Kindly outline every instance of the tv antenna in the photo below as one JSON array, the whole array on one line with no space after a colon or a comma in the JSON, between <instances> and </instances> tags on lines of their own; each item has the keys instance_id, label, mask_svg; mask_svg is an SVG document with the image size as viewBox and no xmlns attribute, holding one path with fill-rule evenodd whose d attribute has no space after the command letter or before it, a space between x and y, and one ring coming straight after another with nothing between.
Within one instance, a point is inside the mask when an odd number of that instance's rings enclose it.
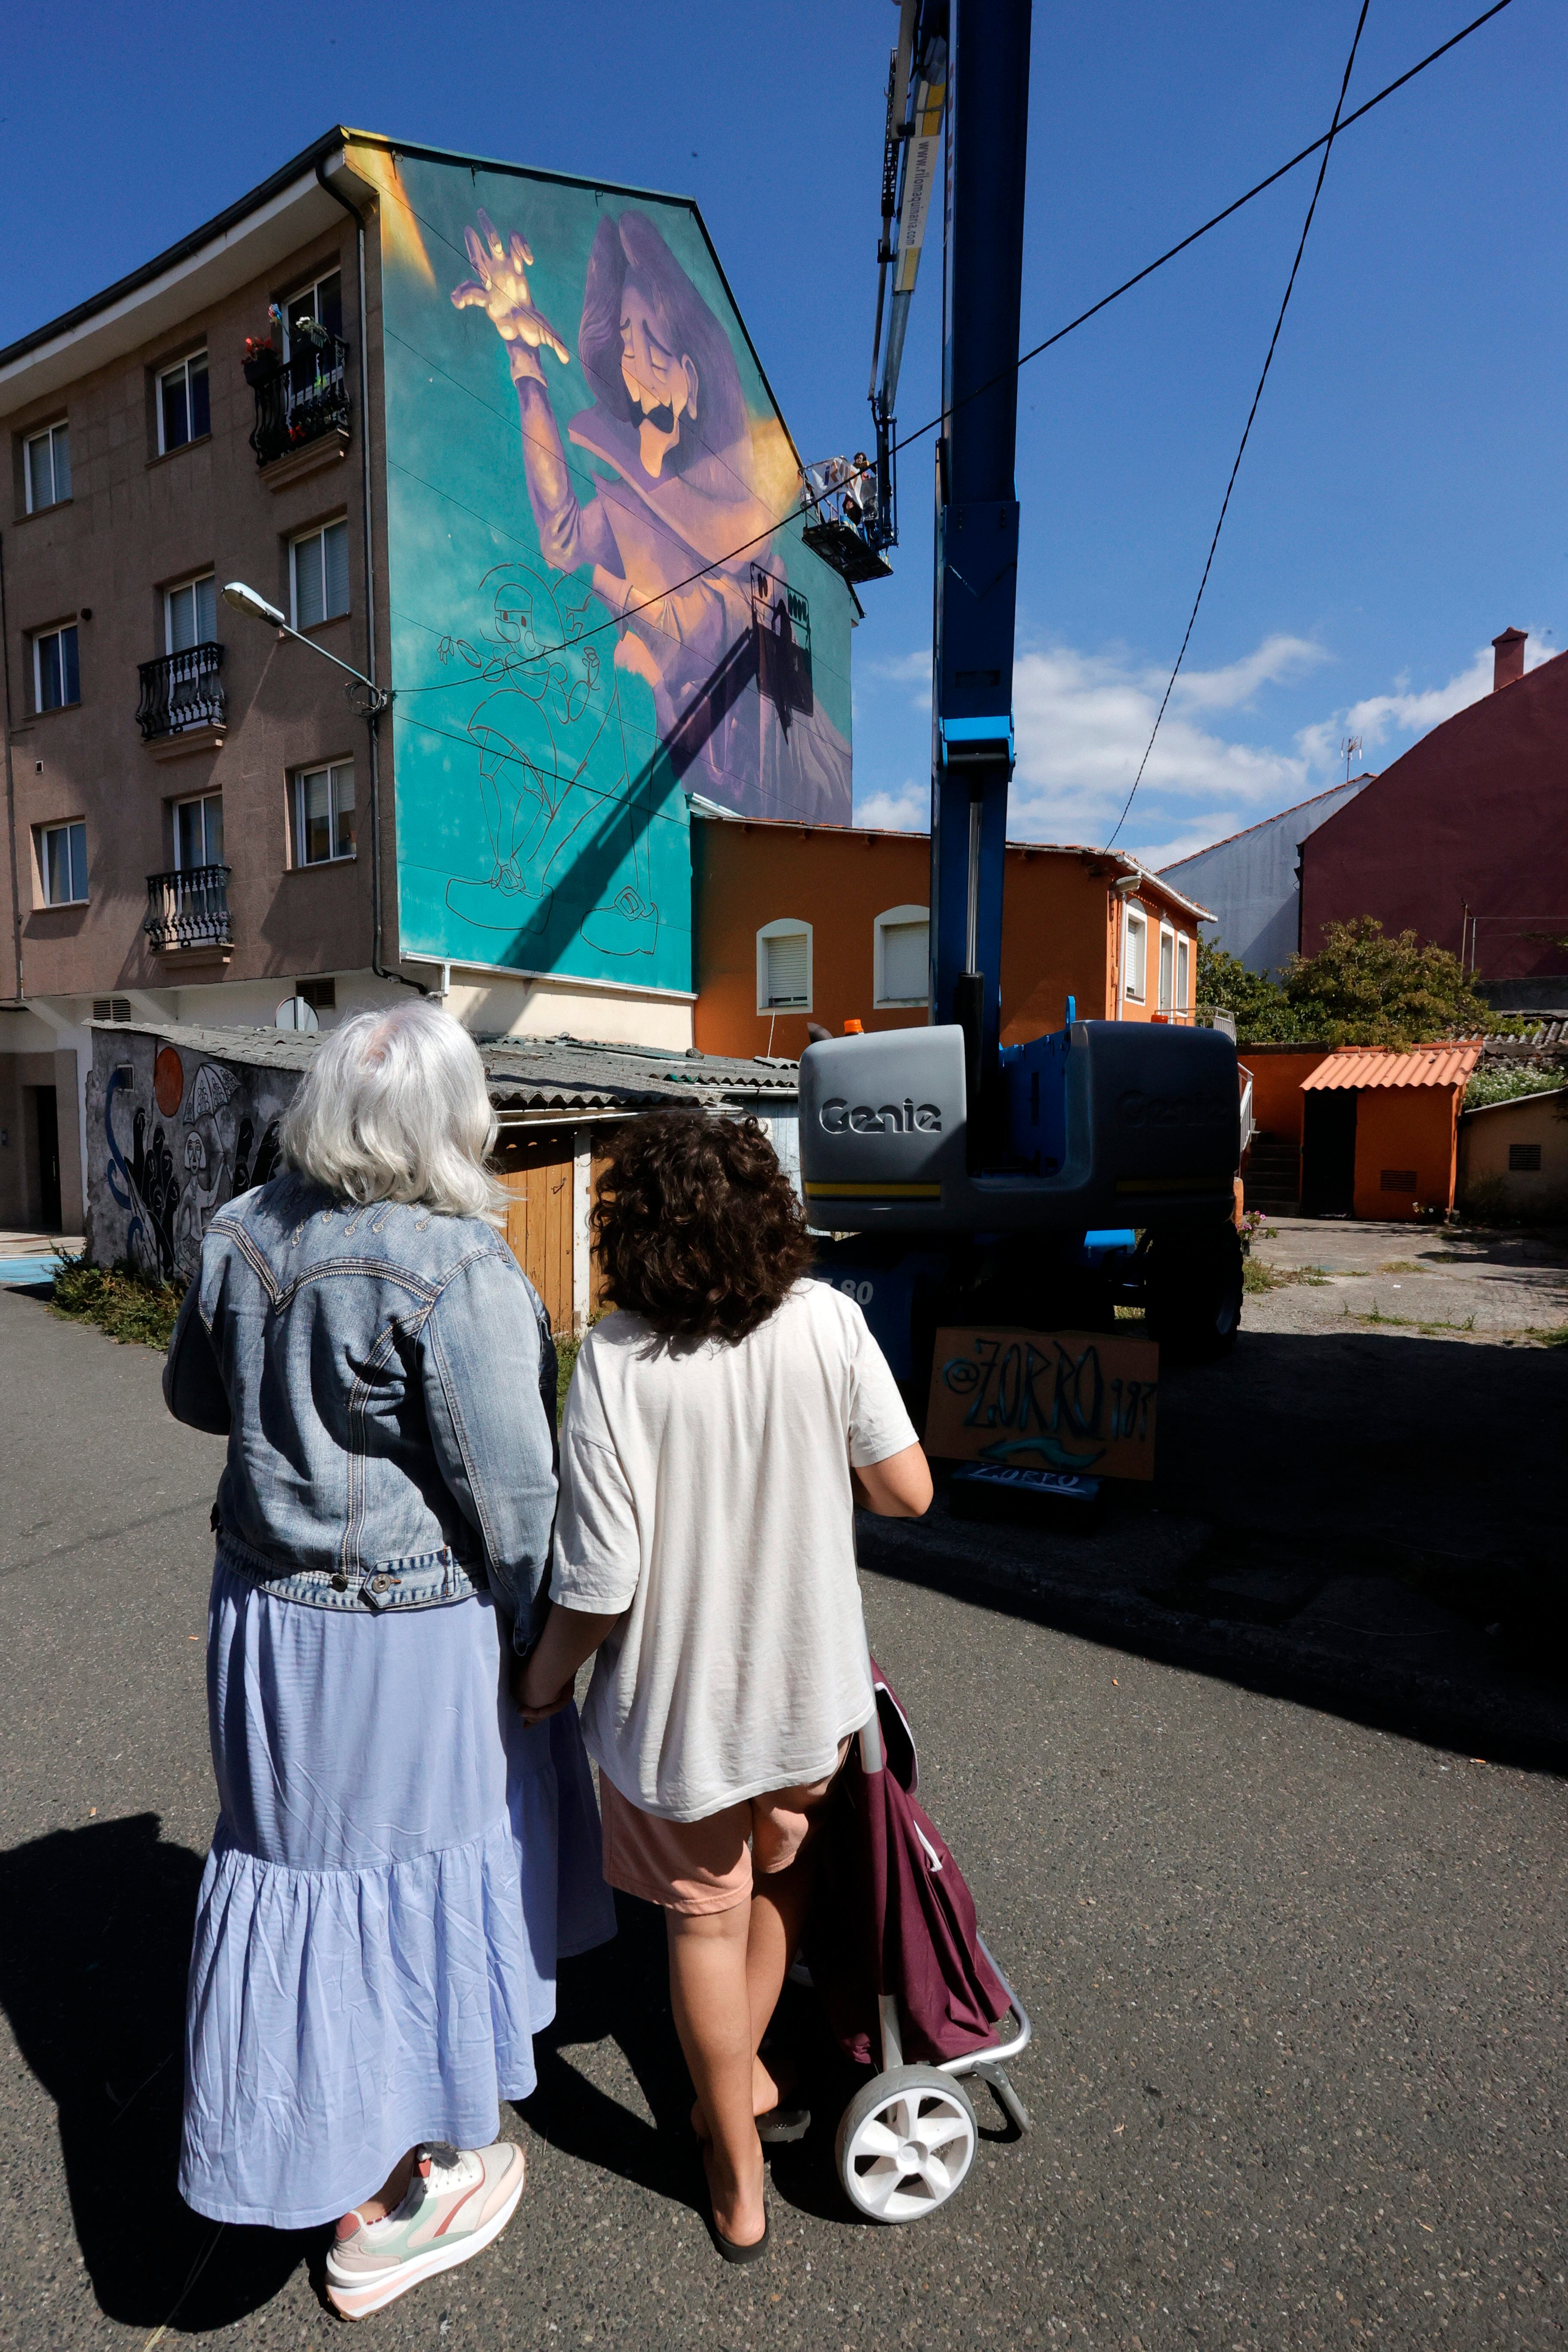
<instances>
[{"instance_id":1,"label":"tv antenna","mask_svg":"<svg viewBox=\"0 0 1568 2352\"><path fill-rule=\"evenodd\" d=\"M1364 740L1359 736L1347 736L1339 746L1340 751L1345 761L1345 779L1348 784L1351 775L1352 761L1362 754Z\"/></svg>"}]
</instances>

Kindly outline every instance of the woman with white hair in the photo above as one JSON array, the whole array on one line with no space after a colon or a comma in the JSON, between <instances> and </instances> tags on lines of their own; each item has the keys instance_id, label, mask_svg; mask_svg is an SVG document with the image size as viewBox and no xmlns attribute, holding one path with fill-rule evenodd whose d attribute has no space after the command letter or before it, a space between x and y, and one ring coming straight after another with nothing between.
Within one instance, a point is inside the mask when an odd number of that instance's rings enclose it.
<instances>
[{"instance_id":1,"label":"woman with white hair","mask_svg":"<svg viewBox=\"0 0 1568 2352\"><path fill-rule=\"evenodd\" d=\"M510 2220L523 2188L522 2149L500 2137L500 2100L526 2098L536 2084L531 2038L554 2013L554 1957L585 1949L615 1932L600 1868L598 1816L574 1714L525 1728L509 1693L509 1667L542 1617L554 1501L554 1349L541 1303L491 1223L501 1194L485 1167L497 1130L476 1045L449 1015L424 1001L354 1017L323 1040L281 1129L286 1171L215 1215L170 1348L163 1391L178 1418L229 1439L212 1521L218 1539L208 1621L208 1715L221 1811L201 1888L188 1994L183 2195L216 2221L293 2229L336 2222L326 2282L335 2309L355 2319L485 2246Z\"/></svg>"}]
</instances>

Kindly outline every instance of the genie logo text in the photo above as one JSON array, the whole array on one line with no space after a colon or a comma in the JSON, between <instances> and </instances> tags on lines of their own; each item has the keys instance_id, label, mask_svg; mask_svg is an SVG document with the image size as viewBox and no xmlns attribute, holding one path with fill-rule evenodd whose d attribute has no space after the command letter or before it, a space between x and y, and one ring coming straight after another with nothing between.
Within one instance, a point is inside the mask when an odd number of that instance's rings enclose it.
<instances>
[{"instance_id":1,"label":"genie logo text","mask_svg":"<svg viewBox=\"0 0 1568 2352\"><path fill-rule=\"evenodd\" d=\"M912 1099L881 1106L850 1105L846 1097L832 1097L822 1104L818 1115L821 1127L826 1133L868 1135L897 1133L941 1134L942 1128L942 1113L938 1106L928 1103L916 1105Z\"/></svg>"}]
</instances>

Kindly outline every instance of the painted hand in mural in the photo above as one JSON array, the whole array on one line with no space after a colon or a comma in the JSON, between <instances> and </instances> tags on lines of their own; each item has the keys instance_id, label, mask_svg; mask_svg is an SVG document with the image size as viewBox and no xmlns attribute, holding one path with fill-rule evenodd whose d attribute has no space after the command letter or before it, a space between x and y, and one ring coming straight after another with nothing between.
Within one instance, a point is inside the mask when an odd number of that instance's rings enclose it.
<instances>
[{"instance_id":1,"label":"painted hand in mural","mask_svg":"<svg viewBox=\"0 0 1568 2352\"><path fill-rule=\"evenodd\" d=\"M453 288L450 298L455 308L482 307L506 344L514 382L528 375L543 382L540 353L542 347L552 348L563 366L570 363L571 352L555 330L533 305L525 271L533 265L534 256L524 239L515 232L505 245L486 211L478 211L478 229L465 228L465 244L477 277Z\"/></svg>"}]
</instances>

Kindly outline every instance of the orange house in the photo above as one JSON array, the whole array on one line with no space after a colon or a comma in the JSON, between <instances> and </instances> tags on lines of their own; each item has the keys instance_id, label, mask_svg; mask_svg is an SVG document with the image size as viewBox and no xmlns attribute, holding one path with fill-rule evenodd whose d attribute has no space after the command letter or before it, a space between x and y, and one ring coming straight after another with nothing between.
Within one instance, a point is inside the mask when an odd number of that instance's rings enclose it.
<instances>
[{"instance_id":1,"label":"orange house","mask_svg":"<svg viewBox=\"0 0 1568 2352\"><path fill-rule=\"evenodd\" d=\"M1308 1198L1322 1192L1324 1208L1337 1205L1349 1178L1349 1211L1357 1218L1406 1220L1453 1209L1456 1189L1458 1123L1466 1087L1482 1050L1479 1041L1395 1050L1343 1046L1330 1053L1301 1083L1305 1100L1303 1186ZM1339 1187L1336 1201L1326 1196L1332 1185Z\"/></svg>"},{"instance_id":2,"label":"orange house","mask_svg":"<svg viewBox=\"0 0 1568 2352\"><path fill-rule=\"evenodd\" d=\"M928 1013L930 837L918 834L742 819L693 806L691 826L695 957L694 1043L706 1054L798 1057L807 1045L807 1020L837 1032L853 1018L869 1031L925 1024ZM1016 1045L1060 1027L1071 995L1079 1018L1192 1021L1195 989L1197 929L1206 912L1120 851L1010 843L1005 853L1002 968L1002 1042Z\"/></svg>"},{"instance_id":3,"label":"orange house","mask_svg":"<svg viewBox=\"0 0 1568 2352\"><path fill-rule=\"evenodd\" d=\"M1456 1190L1458 1126L1465 1088L1482 1050L1479 1042L1417 1046L1397 1051L1369 1047L1242 1046L1241 1061L1253 1084L1254 1141L1243 1172L1247 1204L1268 1213L1342 1215L1378 1220L1410 1220L1453 1208Z\"/></svg>"}]
</instances>

